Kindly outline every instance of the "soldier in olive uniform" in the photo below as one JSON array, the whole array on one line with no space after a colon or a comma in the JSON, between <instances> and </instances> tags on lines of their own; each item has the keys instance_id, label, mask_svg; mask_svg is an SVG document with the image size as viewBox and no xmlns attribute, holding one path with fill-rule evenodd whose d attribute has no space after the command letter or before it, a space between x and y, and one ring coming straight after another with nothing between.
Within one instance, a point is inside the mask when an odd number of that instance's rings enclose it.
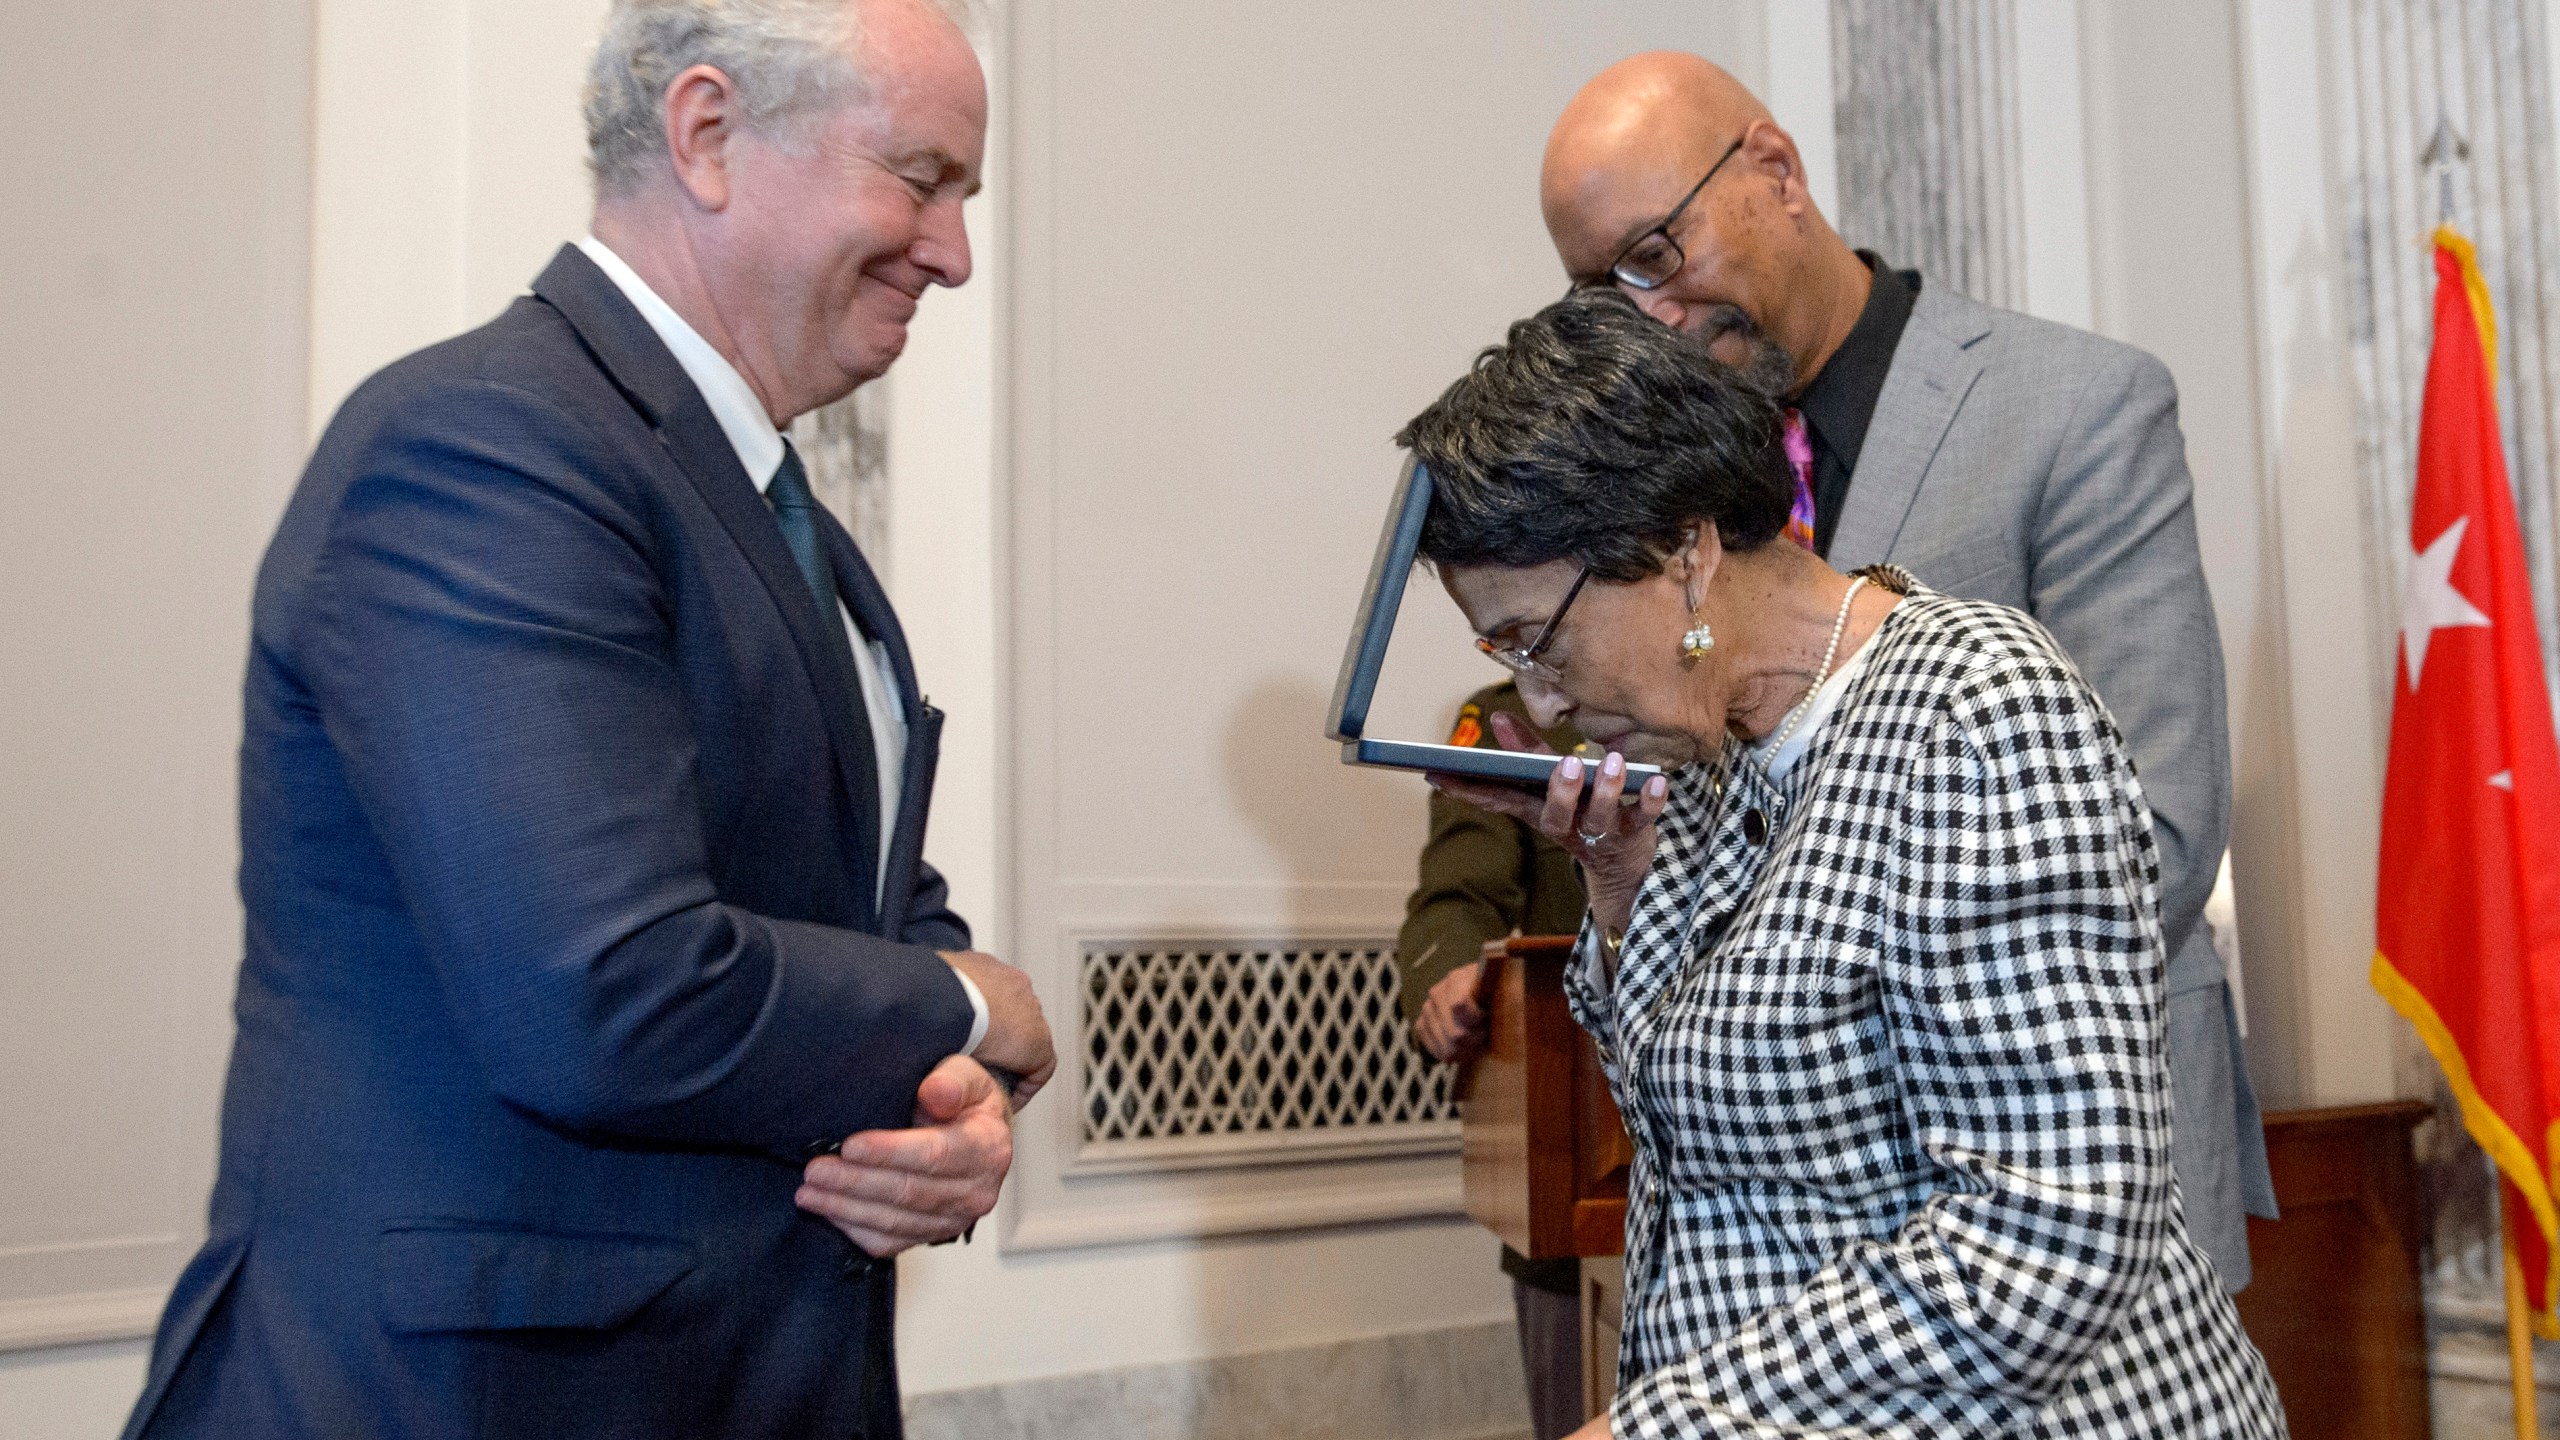
<instances>
[{"instance_id":1,"label":"soldier in olive uniform","mask_svg":"<svg viewBox=\"0 0 2560 1440\"><path fill-rule=\"evenodd\" d=\"M1514 934L1571 935L1579 930L1586 904L1576 863L1564 850L1528 827L1434 792L1429 801L1430 831L1397 945L1401 1005L1426 1050L1446 1063L1480 1054L1489 1036L1477 993L1482 945ZM1537 1440L1557 1440L1583 1424L1577 1260L1532 1261L1505 1247L1500 1263L1512 1282ZM1450 744L1500 749L1492 717L1506 714L1525 733L1537 733L1557 752L1597 754L1569 724L1539 733L1511 681L1475 693L1461 708Z\"/></svg>"}]
</instances>

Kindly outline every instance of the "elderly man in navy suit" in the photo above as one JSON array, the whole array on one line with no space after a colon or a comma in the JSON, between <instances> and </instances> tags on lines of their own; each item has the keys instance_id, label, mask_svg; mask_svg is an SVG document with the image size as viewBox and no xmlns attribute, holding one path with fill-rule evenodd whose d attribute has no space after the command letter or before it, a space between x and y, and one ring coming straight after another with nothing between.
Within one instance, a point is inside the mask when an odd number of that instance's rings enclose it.
<instances>
[{"instance_id":1,"label":"elderly man in navy suit","mask_svg":"<svg viewBox=\"0 0 2560 1440\"><path fill-rule=\"evenodd\" d=\"M389 366L346 402L318 447L264 562L257 590L241 777L247 943L208 1240L172 1294L129 1436L898 1436L889 1255L959 1235L991 1208L1010 1162L1010 1113L1052 1070L1050 1032L1023 974L974 950L922 848L939 731L885 593L845 531L817 505L781 427L888 369L924 291L970 275L961 203L977 188L987 112L983 75L955 16L928 0L616 0L589 84L595 221L496 322Z\"/></svg>"}]
</instances>

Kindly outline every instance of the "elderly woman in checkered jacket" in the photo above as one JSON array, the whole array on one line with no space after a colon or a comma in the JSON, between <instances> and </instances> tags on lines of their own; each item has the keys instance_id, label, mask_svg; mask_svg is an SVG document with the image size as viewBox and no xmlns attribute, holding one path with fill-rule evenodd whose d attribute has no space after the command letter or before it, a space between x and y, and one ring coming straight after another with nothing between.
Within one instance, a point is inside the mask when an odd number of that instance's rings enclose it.
<instances>
[{"instance_id":1,"label":"elderly woman in checkered jacket","mask_svg":"<svg viewBox=\"0 0 2560 1440\"><path fill-rule=\"evenodd\" d=\"M1543 726L1568 718L1610 753L1597 766L1566 759L1543 795L1439 776L1439 788L1533 824L1580 855L1592 900L1570 997L1600 1048L1637 1154L1630 1190L1620 1387L1610 1413L1577 1436L2282 1436L2285 1425L2264 1365L2184 1220L2173 1174L2155 847L2143 795L2110 716L2048 634L2022 612L1936 594L1891 567L1845 576L1782 536L1794 497L1776 407L1683 336L1606 291L1578 293L1521 323L1400 436L1436 482L1420 549ZM1669 771L1624 795L1628 760Z\"/></svg>"}]
</instances>

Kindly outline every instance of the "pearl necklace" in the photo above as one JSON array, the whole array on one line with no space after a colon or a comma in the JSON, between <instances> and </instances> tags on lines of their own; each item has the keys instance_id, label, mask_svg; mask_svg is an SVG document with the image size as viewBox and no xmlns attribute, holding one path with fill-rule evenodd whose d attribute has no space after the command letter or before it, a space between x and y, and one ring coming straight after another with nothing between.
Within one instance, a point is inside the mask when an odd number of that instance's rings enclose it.
<instances>
[{"instance_id":1,"label":"pearl necklace","mask_svg":"<svg viewBox=\"0 0 2560 1440\"><path fill-rule=\"evenodd\" d=\"M1830 673L1844 634L1852 603L1859 588L1867 583L1866 575L1861 574L1852 579L1837 615L1821 665L1811 687L1788 713L1783 726L1769 746L1767 752L1773 759L1783 751L1785 745Z\"/></svg>"}]
</instances>

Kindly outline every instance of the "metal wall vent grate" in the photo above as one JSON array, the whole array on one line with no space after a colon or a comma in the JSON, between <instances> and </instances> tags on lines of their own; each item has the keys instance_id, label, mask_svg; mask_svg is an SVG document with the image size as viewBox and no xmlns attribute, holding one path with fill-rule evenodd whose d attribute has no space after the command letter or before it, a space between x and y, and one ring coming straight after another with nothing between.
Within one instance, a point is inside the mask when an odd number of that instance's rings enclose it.
<instances>
[{"instance_id":1,"label":"metal wall vent grate","mask_svg":"<svg viewBox=\"0 0 2560 1440\"><path fill-rule=\"evenodd\" d=\"M1392 942L1286 943L1191 941L1150 944L1087 942L1081 957L1082 1120L1085 1157L1303 1152L1310 1143L1369 1142L1356 1148L1436 1148L1453 1142L1457 1112L1448 1068L1434 1063L1413 1043L1396 1004L1397 976Z\"/></svg>"}]
</instances>

